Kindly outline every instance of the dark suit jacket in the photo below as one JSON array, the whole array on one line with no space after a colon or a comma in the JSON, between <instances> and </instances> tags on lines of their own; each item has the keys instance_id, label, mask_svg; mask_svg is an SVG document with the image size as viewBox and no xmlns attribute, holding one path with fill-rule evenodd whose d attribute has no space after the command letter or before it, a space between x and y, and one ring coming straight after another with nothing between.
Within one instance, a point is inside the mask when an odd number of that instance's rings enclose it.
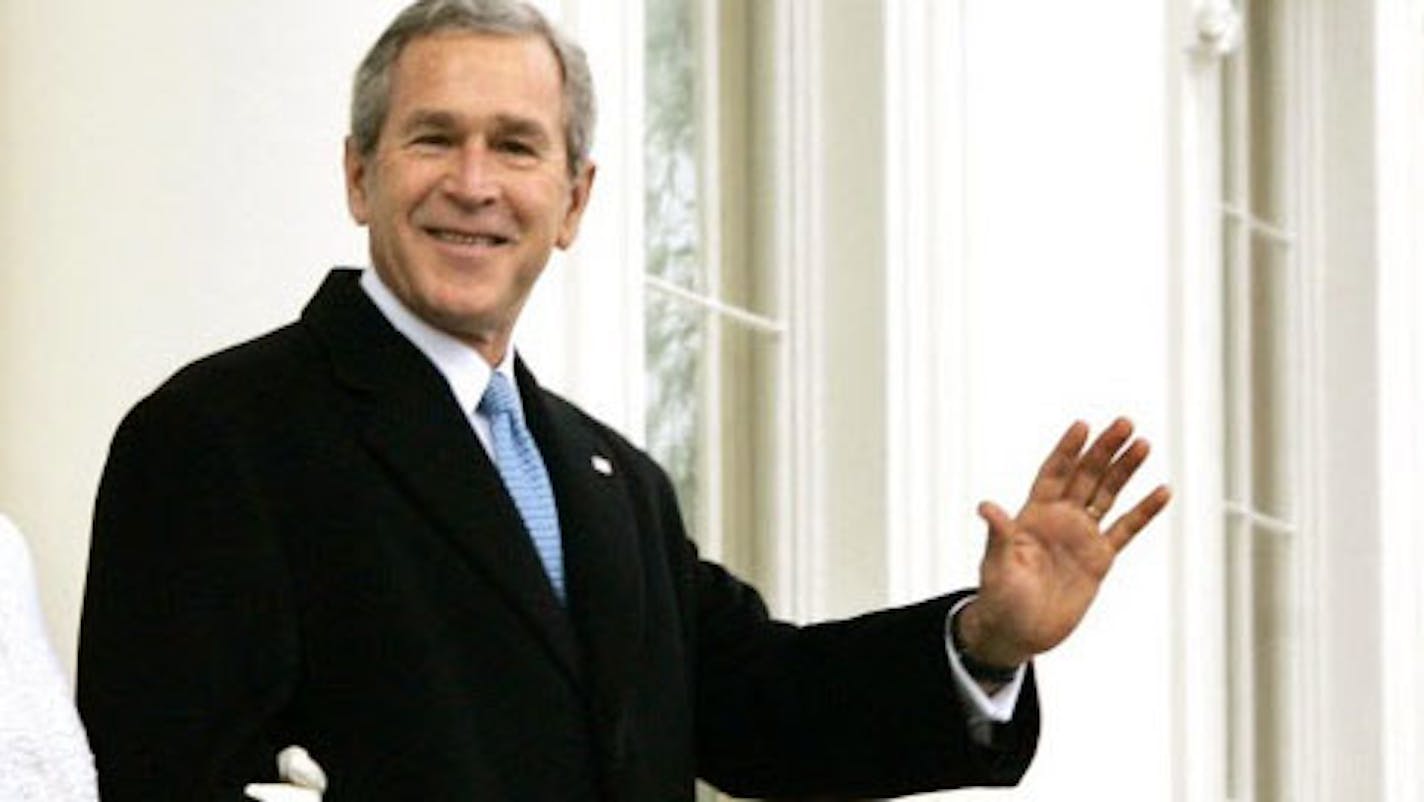
<instances>
[{"instance_id":1,"label":"dark suit jacket","mask_svg":"<svg viewBox=\"0 0 1424 802\"><path fill-rule=\"evenodd\" d=\"M569 607L558 604L510 499L439 372L378 313L348 271L333 272L297 323L185 368L131 411L116 434L97 501L79 656L79 705L91 737L105 801L240 799L244 783L274 778L273 755L290 743L306 746L332 777L328 800L618 800L650 802L691 799L694 774L743 796L825 793L882 796L953 785L1014 783L1027 765L1038 733L1033 687L994 749L971 745L943 652L942 627L951 597L842 622L799 628L771 621L756 593L715 565L699 561L686 538L667 477L650 459L607 428L543 389L519 366L526 414L550 470L565 540ZM611 477L591 468L595 454L612 462Z\"/></svg>"}]
</instances>

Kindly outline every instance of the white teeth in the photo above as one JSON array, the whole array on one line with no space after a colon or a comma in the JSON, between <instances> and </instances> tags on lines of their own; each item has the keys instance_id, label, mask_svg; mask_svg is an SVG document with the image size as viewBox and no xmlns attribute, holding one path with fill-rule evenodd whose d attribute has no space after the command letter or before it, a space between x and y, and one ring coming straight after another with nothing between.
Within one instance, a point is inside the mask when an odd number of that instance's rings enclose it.
<instances>
[{"instance_id":1,"label":"white teeth","mask_svg":"<svg viewBox=\"0 0 1424 802\"><path fill-rule=\"evenodd\" d=\"M431 233L438 239L454 244L469 245L498 246L504 241L500 238L489 235L469 235L450 231L436 230Z\"/></svg>"}]
</instances>

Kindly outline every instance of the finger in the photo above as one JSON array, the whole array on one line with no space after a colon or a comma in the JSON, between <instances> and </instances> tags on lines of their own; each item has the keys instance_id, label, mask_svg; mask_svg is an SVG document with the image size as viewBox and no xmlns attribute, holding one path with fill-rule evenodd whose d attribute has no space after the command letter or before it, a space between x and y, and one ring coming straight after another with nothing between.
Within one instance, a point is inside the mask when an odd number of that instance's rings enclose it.
<instances>
[{"instance_id":1,"label":"finger","mask_svg":"<svg viewBox=\"0 0 1424 802\"><path fill-rule=\"evenodd\" d=\"M1104 534L1115 551L1119 552L1129 544L1135 536L1164 509L1171 497L1171 491L1163 484L1155 489L1130 510L1122 515Z\"/></svg>"},{"instance_id":2,"label":"finger","mask_svg":"<svg viewBox=\"0 0 1424 802\"><path fill-rule=\"evenodd\" d=\"M1086 442L1089 431L1087 424L1082 421L1075 421L1065 432L1042 465L1030 491L1030 500L1053 501L1062 497L1073 469Z\"/></svg>"},{"instance_id":3,"label":"finger","mask_svg":"<svg viewBox=\"0 0 1424 802\"><path fill-rule=\"evenodd\" d=\"M988 548L994 548L1008 540L1013 527L1013 520L1003 508L993 502L985 501L978 506L978 513L988 526L989 541Z\"/></svg>"},{"instance_id":4,"label":"finger","mask_svg":"<svg viewBox=\"0 0 1424 802\"><path fill-rule=\"evenodd\" d=\"M1114 457L1132 435L1133 427L1130 421L1120 417L1102 432L1072 470L1063 498L1080 505L1087 505L1103 479L1104 474Z\"/></svg>"},{"instance_id":5,"label":"finger","mask_svg":"<svg viewBox=\"0 0 1424 802\"><path fill-rule=\"evenodd\" d=\"M1112 462L1086 508L1089 514L1095 518L1100 518L1112 508L1119 493L1143 463L1150 452L1150 444L1145 440L1139 439L1134 441Z\"/></svg>"}]
</instances>

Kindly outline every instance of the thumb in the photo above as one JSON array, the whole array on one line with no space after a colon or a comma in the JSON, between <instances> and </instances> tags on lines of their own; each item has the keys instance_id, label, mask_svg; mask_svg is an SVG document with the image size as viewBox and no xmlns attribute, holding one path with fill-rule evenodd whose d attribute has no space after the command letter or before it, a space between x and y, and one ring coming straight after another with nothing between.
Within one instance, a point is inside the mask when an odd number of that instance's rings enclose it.
<instances>
[{"instance_id":1,"label":"thumb","mask_svg":"<svg viewBox=\"0 0 1424 802\"><path fill-rule=\"evenodd\" d=\"M983 501L978 505L977 512L988 526L989 545L991 548L1006 540L1011 533L1014 525L1012 519L1003 508L991 501Z\"/></svg>"}]
</instances>

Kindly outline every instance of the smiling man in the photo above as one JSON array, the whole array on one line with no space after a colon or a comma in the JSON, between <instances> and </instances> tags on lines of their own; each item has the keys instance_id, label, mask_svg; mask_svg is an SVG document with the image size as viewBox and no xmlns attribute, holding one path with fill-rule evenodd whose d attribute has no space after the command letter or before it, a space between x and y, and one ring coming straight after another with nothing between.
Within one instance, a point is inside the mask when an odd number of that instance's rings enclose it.
<instances>
[{"instance_id":1,"label":"smiling man","mask_svg":"<svg viewBox=\"0 0 1424 802\"><path fill-rule=\"evenodd\" d=\"M331 800L692 800L695 776L741 795L889 796L942 788L1016 783L1037 743L1037 705L1029 659L1065 639L1085 614L1115 556L1166 504L1166 489L1154 491L1109 526L1099 523L1148 452L1121 420L1088 445L1086 426L1075 423L1048 457L1017 516L985 504L989 535L979 588L845 621L798 627L772 620L753 589L694 553L664 472L622 437L540 387L509 343L515 321L554 249L572 245L594 183L592 86L583 53L526 4L507 0L422 0L400 14L357 70L345 164L350 212L369 232L371 271L334 270L294 324L185 368L133 409L116 434L97 503L80 647L79 701L95 752L104 800L241 799L249 783L277 781L276 755L298 744L321 764L286 773L293 784L322 785Z\"/></svg>"},{"instance_id":2,"label":"smiling man","mask_svg":"<svg viewBox=\"0 0 1424 802\"><path fill-rule=\"evenodd\" d=\"M570 152L565 141L562 69L554 51L542 37L483 34L454 29L416 38L401 51L391 77L384 123L374 140L358 135L348 140L345 161L350 208L357 222L370 227L371 258L380 279L415 316L472 347L492 366L503 361L514 322L555 246L564 249L572 243L593 182L594 167L584 154Z\"/></svg>"}]
</instances>

